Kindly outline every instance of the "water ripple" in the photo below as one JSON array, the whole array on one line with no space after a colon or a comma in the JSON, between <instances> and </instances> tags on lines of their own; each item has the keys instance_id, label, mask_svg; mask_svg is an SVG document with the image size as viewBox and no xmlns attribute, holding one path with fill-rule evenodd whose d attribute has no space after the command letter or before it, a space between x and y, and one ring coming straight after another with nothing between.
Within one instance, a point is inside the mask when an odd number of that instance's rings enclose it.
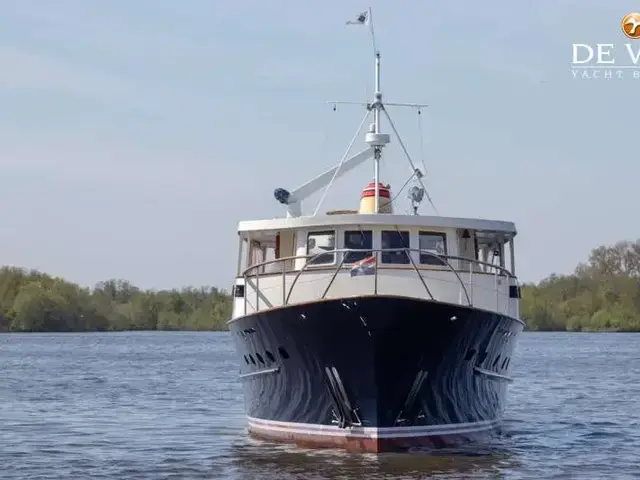
<instances>
[{"instance_id":1,"label":"water ripple","mask_svg":"<svg viewBox=\"0 0 640 480\"><path fill-rule=\"evenodd\" d=\"M435 451L416 450L406 454L357 455L327 450L306 450L254 441L246 436L242 394L230 340L226 334L190 333L124 333L120 334L0 335L0 367L4 375L0 387L0 478L5 479L254 479L267 480L368 478L373 479L432 478L446 479L637 478L640 471L640 431L636 404L640 394L640 369L637 362L640 334L525 334L520 342L514 362L516 381L510 388L503 435L490 444Z\"/></svg>"}]
</instances>

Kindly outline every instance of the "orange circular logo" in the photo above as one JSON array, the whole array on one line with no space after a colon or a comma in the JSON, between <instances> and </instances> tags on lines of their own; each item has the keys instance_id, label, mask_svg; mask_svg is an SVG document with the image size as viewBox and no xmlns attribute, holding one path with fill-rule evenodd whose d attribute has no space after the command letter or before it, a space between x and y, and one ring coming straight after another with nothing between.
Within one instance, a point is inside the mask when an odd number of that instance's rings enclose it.
<instances>
[{"instance_id":1,"label":"orange circular logo","mask_svg":"<svg viewBox=\"0 0 640 480\"><path fill-rule=\"evenodd\" d=\"M640 38L640 13L634 13L630 13L624 16L621 23L621 27L623 31L626 36L632 39L636 39Z\"/></svg>"}]
</instances>

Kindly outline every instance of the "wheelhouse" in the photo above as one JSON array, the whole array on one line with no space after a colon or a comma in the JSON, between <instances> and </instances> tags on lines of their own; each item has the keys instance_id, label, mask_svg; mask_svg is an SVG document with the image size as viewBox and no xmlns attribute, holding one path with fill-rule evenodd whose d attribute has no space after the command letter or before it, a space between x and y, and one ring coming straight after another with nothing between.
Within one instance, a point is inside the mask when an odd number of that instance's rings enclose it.
<instances>
[{"instance_id":1,"label":"wheelhouse","mask_svg":"<svg viewBox=\"0 0 640 480\"><path fill-rule=\"evenodd\" d=\"M410 249L412 252L380 252L380 267L396 268L411 264L411 259L421 268L442 267L443 263L437 256L449 257L451 265L458 270L467 271L470 264L475 271L493 272L497 267L515 275L515 253L514 248L515 226L510 222L456 218L416 216L399 216L395 219L387 215L343 215L339 220L334 216L279 219L240 223L239 232L238 277L248 269L255 266L263 274L286 271L296 271L305 268L332 268L341 263L346 267L373 254L373 250Z\"/></svg>"},{"instance_id":2,"label":"wheelhouse","mask_svg":"<svg viewBox=\"0 0 640 480\"><path fill-rule=\"evenodd\" d=\"M509 288L516 285L514 239L516 231L512 222L432 216L346 213L346 214L288 218L242 222L239 227L239 249L234 316L290 304L340 296L347 297L370 294L392 294L460 303L501 310L514 314L518 306L509 300L519 296L519 292ZM353 279L353 272L360 262L373 257L375 266L374 278ZM497 300L492 298L482 290L490 290Z\"/></svg>"}]
</instances>

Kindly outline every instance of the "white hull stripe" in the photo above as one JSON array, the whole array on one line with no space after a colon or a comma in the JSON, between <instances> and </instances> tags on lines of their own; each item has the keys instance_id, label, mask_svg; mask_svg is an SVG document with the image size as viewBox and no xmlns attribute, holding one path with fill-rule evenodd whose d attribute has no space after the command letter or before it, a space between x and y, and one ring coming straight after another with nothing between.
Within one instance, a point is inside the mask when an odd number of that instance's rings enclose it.
<instances>
[{"instance_id":1,"label":"white hull stripe","mask_svg":"<svg viewBox=\"0 0 640 480\"><path fill-rule=\"evenodd\" d=\"M356 427L340 428L334 425L327 425L311 424L266 420L248 417L249 426L251 430L259 431L324 436L358 437L375 439L380 438L396 438L409 437L432 436L459 434L487 431L495 428L500 424L500 420L495 420L466 423L435 425L399 427Z\"/></svg>"}]
</instances>

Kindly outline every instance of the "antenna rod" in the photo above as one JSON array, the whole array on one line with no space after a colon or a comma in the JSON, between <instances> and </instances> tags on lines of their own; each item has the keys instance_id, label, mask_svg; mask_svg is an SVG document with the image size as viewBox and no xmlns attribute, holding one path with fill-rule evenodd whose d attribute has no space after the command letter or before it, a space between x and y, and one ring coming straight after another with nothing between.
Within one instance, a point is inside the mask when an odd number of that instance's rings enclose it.
<instances>
[{"instance_id":1,"label":"antenna rod","mask_svg":"<svg viewBox=\"0 0 640 480\"><path fill-rule=\"evenodd\" d=\"M373 110L373 122L365 136L365 142L373 150L374 164L374 214L380 213L380 199L379 178L380 162L382 155L382 148L390 142L390 134L380 133L380 128L381 112L386 113L382 100L381 85L381 56L376 45L371 6L367 11L360 14L355 21L348 21L347 24L369 25L369 27L375 60L375 89L373 102L365 104L368 111ZM336 103L353 103L358 104L361 102L334 102L334 108Z\"/></svg>"},{"instance_id":2,"label":"antenna rod","mask_svg":"<svg viewBox=\"0 0 640 480\"><path fill-rule=\"evenodd\" d=\"M380 53L376 51L375 56L375 93L376 107L374 111L374 131L376 134L380 133L380 103L381 98L380 85ZM376 147L374 154L374 179L375 189L374 210L376 214L379 213L379 168L381 153L380 147Z\"/></svg>"},{"instance_id":3,"label":"antenna rod","mask_svg":"<svg viewBox=\"0 0 640 480\"><path fill-rule=\"evenodd\" d=\"M381 68L380 53L377 49L375 38L371 7L368 8L370 30L375 58L375 77L374 108L374 133L379 134L380 132L380 116L381 100L382 96L380 88L381 78L380 72ZM381 154L381 148L376 146L374 154L374 189L375 194L374 201L374 210L377 215L379 212L379 170Z\"/></svg>"}]
</instances>

